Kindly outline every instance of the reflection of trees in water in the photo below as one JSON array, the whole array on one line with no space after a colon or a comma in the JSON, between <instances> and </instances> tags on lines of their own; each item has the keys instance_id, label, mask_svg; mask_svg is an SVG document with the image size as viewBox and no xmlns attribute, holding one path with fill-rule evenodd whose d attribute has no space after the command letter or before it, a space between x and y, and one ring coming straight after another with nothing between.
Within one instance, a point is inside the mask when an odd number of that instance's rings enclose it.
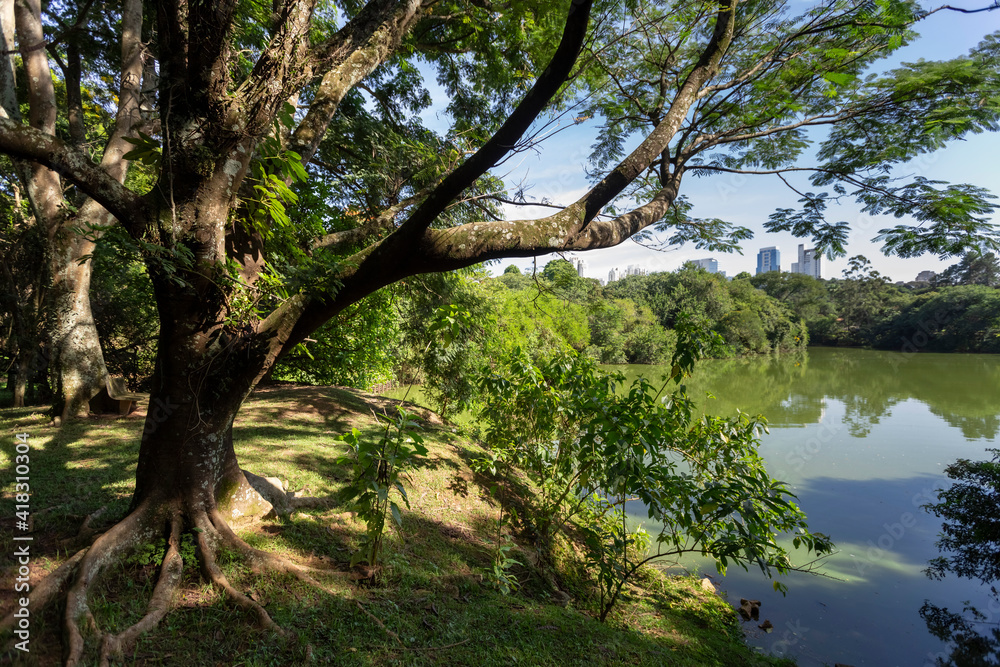
<instances>
[{"instance_id":1,"label":"reflection of trees in water","mask_svg":"<svg viewBox=\"0 0 1000 667\"><path fill-rule=\"evenodd\" d=\"M935 663L938 667L1000 667L1000 628L986 626L990 617L971 606L966 606L961 614L955 613L926 601L919 611L932 635L950 644L950 653L945 656L936 658Z\"/></svg>"},{"instance_id":2,"label":"reflection of trees in water","mask_svg":"<svg viewBox=\"0 0 1000 667\"><path fill-rule=\"evenodd\" d=\"M984 439L994 440L1000 432L1000 415L995 413L984 415L962 415L954 413L943 412L931 407L931 412L940 417L950 425L961 430L964 437L971 440Z\"/></svg>"},{"instance_id":3,"label":"reflection of trees in water","mask_svg":"<svg viewBox=\"0 0 1000 667\"><path fill-rule=\"evenodd\" d=\"M1000 610L1000 595L992 584L1000 578L1000 450L994 449L992 461L974 461L960 459L944 472L957 483L938 493L938 501L927 508L944 521L937 545L942 555L931 560L926 571L931 578L941 579L951 574L990 585L986 612L966 601L960 614L926 600L919 611L929 630L936 637L951 644L950 654L935 661L940 667L1000 667L1000 631L995 614Z\"/></svg>"},{"instance_id":4,"label":"reflection of trees in water","mask_svg":"<svg viewBox=\"0 0 1000 667\"><path fill-rule=\"evenodd\" d=\"M716 396L712 401L698 401L708 413L719 415L732 415L737 409L756 414L763 414L772 425L804 425L818 422L822 417L825 402L820 394L808 394L794 389L807 382L809 372L808 355L800 353L750 358L705 362L696 368L694 376L688 384L689 394L696 398L707 392Z\"/></svg>"},{"instance_id":5,"label":"reflection of trees in water","mask_svg":"<svg viewBox=\"0 0 1000 667\"><path fill-rule=\"evenodd\" d=\"M775 426L807 425L820 422L828 398L838 399L846 407L844 422L852 436L864 437L898 404L911 399L925 403L930 411L971 439L995 439L1000 432L1000 357L988 355L938 354L907 354L855 349L810 348L806 353L701 362L689 384L689 393L709 414L730 415L737 409L762 414ZM642 374L654 380L668 368L629 366L623 368L630 378ZM711 401L697 400L707 391L718 397Z\"/></svg>"}]
</instances>

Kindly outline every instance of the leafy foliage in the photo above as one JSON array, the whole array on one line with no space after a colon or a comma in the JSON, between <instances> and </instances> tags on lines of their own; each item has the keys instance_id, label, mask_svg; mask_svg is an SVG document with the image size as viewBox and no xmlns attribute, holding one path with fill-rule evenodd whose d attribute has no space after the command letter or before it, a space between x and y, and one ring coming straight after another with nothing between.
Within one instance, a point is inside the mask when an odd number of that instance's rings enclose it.
<instances>
[{"instance_id":1,"label":"leafy foliage","mask_svg":"<svg viewBox=\"0 0 1000 667\"><path fill-rule=\"evenodd\" d=\"M342 492L342 500L349 503L366 525L366 536L359 551L352 557L351 566L363 561L374 567L380 563L387 518L391 517L398 529L402 530L403 522L401 510L393 496L398 497L409 509L409 498L402 483L407 468L413 465L416 459L428 453L419 432L419 425L405 409L399 407L395 419L388 419L381 437L373 440L365 437L354 427L340 442L348 446L348 454L338 459L338 463L350 465L352 472L352 481Z\"/></svg>"},{"instance_id":2,"label":"leafy foliage","mask_svg":"<svg viewBox=\"0 0 1000 667\"><path fill-rule=\"evenodd\" d=\"M117 228L111 228L103 242L96 247L93 259L94 266L91 287L91 307L100 336L105 360L109 373L124 377L131 388L146 390L154 369L156 344L159 332L156 319L155 300L145 266L128 253L126 236Z\"/></svg>"},{"instance_id":3,"label":"leafy foliage","mask_svg":"<svg viewBox=\"0 0 1000 667\"><path fill-rule=\"evenodd\" d=\"M462 412L476 401L475 370L497 340L495 306L480 282L477 270L428 277L419 283L415 282L409 298L404 304L404 380L421 380L440 412L445 415Z\"/></svg>"},{"instance_id":4,"label":"leafy foliage","mask_svg":"<svg viewBox=\"0 0 1000 667\"><path fill-rule=\"evenodd\" d=\"M400 319L395 307L397 290L387 289L377 292L344 311L313 334L312 338L295 348L278 362L272 376L276 380L322 385L334 384L365 389L395 379L401 345Z\"/></svg>"},{"instance_id":5,"label":"leafy foliage","mask_svg":"<svg viewBox=\"0 0 1000 667\"><path fill-rule=\"evenodd\" d=\"M993 459L986 461L972 461L960 459L945 469L946 476L956 481L950 488L938 491L938 500L926 507L936 516L943 519L942 532L937 543L938 549L951 554L931 560L928 576L939 579L950 572L962 577L989 583L1000 579L1000 519L997 515L997 509L1000 505L1000 450L992 449Z\"/></svg>"},{"instance_id":6,"label":"leafy foliage","mask_svg":"<svg viewBox=\"0 0 1000 667\"><path fill-rule=\"evenodd\" d=\"M935 286L962 285L984 285L990 287L1000 287L1000 261L994 253L988 252L966 252L959 262L949 267L933 280Z\"/></svg>"},{"instance_id":7,"label":"leafy foliage","mask_svg":"<svg viewBox=\"0 0 1000 667\"><path fill-rule=\"evenodd\" d=\"M590 521L584 522L589 561L597 567L602 620L615 603L625 583L647 561L692 552L713 556L722 573L730 564L758 566L766 574L786 572L792 566L785 550L775 542L778 533L795 531L794 544L823 554L832 548L825 535L808 533L804 518L783 483L770 479L756 450L762 419L740 414L731 419L698 416L682 382L696 361L716 344L685 317L678 322L679 340L670 375L659 388L640 378L627 387L621 374L600 372L585 356L563 354L537 366L518 350L482 378L484 406L479 415L486 427L486 441L495 457L523 469L539 489L529 515L525 515L542 550L549 548L556 534L583 511ZM633 499L640 500L659 529L654 553L636 555L647 539L626 526L624 503ZM668 384L676 387L660 400Z\"/></svg>"}]
</instances>

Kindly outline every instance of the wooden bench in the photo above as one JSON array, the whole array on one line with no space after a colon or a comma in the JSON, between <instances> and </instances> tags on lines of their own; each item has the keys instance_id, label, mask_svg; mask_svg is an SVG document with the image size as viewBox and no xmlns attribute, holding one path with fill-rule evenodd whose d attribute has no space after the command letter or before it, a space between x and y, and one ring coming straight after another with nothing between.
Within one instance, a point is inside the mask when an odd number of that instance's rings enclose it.
<instances>
[{"instance_id":1,"label":"wooden bench","mask_svg":"<svg viewBox=\"0 0 1000 667\"><path fill-rule=\"evenodd\" d=\"M139 401L145 399L143 395L128 392L124 379L120 377L109 376L105 385L98 394L91 399L89 403L91 412L102 414L111 413L126 415L136 410Z\"/></svg>"}]
</instances>

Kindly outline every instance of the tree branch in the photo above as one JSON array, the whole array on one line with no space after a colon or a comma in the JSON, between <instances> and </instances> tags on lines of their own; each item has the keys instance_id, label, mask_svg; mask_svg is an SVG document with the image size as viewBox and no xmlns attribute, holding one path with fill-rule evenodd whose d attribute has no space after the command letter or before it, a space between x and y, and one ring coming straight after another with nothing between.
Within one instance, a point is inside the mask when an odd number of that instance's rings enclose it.
<instances>
[{"instance_id":1,"label":"tree branch","mask_svg":"<svg viewBox=\"0 0 1000 667\"><path fill-rule=\"evenodd\" d=\"M441 183L403 224L397 233L412 240L422 234L449 204L453 200L497 163L519 140L561 87L568 77L579 55L587 32L592 0L572 0L562 38L550 62L529 91L497 132L474 154L446 177Z\"/></svg>"},{"instance_id":2,"label":"tree branch","mask_svg":"<svg viewBox=\"0 0 1000 667\"><path fill-rule=\"evenodd\" d=\"M454 269L501 256L532 256L554 250L585 249L615 245L664 216L676 197L681 171L648 203L612 220L597 220L599 211L660 156L683 121L701 86L715 74L734 34L736 0L725 0L717 12L713 34L663 120L641 145L585 196L564 210L541 220L473 223L446 230L430 229L430 224L448 204L492 166L514 145L568 76L581 49L589 17L590 1L584 0L573 4L563 36L554 58L510 118L484 146L448 176L398 230L384 240L352 256L338 276L343 285L335 296L313 296L286 314L294 321L293 329L281 349L286 352L344 306L388 284L413 274Z\"/></svg>"},{"instance_id":3,"label":"tree branch","mask_svg":"<svg viewBox=\"0 0 1000 667\"><path fill-rule=\"evenodd\" d=\"M309 54L308 37L315 0L284 0L276 9L278 30L256 62L248 78L242 83L234 94L221 91L227 98L226 104L234 117L243 116L245 120L243 131L252 136L261 136L267 132L279 107L308 80L308 69L306 63Z\"/></svg>"},{"instance_id":4,"label":"tree branch","mask_svg":"<svg viewBox=\"0 0 1000 667\"><path fill-rule=\"evenodd\" d=\"M369 3L330 40L320 49L316 59L324 73L310 106L310 110L296 128L291 137L290 148L298 153L304 162L311 160L323 138L329 124L340 104L349 91L367 76L397 48L402 38L412 26L419 13L422 0L406 0L396 3L377 0Z\"/></svg>"},{"instance_id":5,"label":"tree branch","mask_svg":"<svg viewBox=\"0 0 1000 667\"><path fill-rule=\"evenodd\" d=\"M141 40L142 18L142 0L125 0L122 15L121 71L115 127L104 150L100 167L118 183L124 183L129 163L123 156L134 147L124 139L131 134L135 125L140 122L140 102L144 47ZM107 214L108 209L92 197L80 208L79 219L84 225L95 224L110 224ZM138 231L130 228L128 232Z\"/></svg>"},{"instance_id":6,"label":"tree branch","mask_svg":"<svg viewBox=\"0 0 1000 667\"><path fill-rule=\"evenodd\" d=\"M15 19L18 44L21 51L27 80L29 109L28 120L31 129L50 136L55 134L57 113L54 84L45 49L29 48L38 45L44 45L44 30L41 21L40 0L15 1ZM46 229L50 238L55 234L60 205L63 201L61 184L58 173L45 168L39 160L25 168L25 178L29 201L39 221Z\"/></svg>"},{"instance_id":7,"label":"tree branch","mask_svg":"<svg viewBox=\"0 0 1000 667\"><path fill-rule=\"evenodd\" d=\"M87 155L53 136L9 119L0 118L0 152L18 158L34 162L56 172L75 184L109 211L125 226L132 226L148 212L144 198L126 188L104 170L92 163Z\"/></svg>"}]
</instances>

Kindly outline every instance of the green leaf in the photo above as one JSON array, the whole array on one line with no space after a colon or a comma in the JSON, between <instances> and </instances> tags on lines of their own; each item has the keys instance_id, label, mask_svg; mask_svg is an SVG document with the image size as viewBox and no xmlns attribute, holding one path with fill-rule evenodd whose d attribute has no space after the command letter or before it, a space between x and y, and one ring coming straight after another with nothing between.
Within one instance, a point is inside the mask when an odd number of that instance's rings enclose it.
<instances>
[{"instance_id":1,"label":"green leaf","mask_svg":"<svg viewBox=\"0 0 1000 667\"><path fill-rule=\"evenodd\" d=\"M845 86L855 79L854 76L846 73L838 72L827 72L822 75L822 78L838 86Z\"/></svg>"}]
</instances>

